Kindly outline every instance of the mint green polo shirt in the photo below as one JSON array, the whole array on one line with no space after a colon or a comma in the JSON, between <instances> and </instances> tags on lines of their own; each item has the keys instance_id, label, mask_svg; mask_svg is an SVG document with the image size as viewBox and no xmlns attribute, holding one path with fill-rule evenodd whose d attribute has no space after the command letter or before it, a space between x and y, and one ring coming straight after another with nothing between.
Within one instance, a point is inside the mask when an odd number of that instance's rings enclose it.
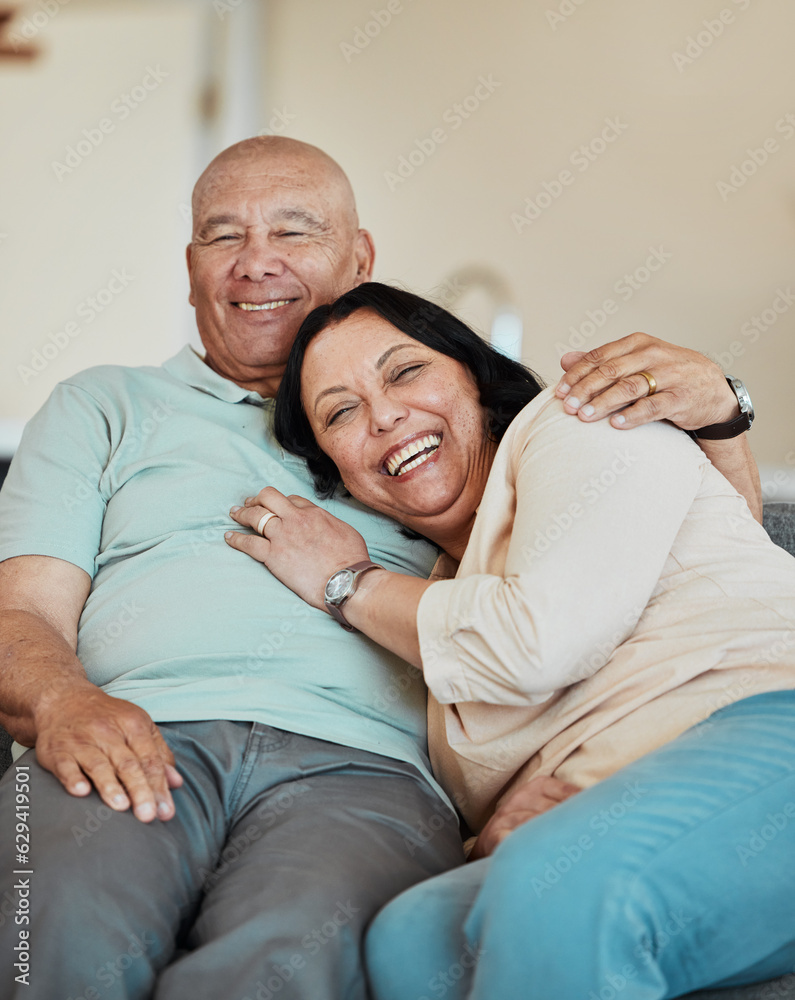
<instances>
[{"instance_id":1,"label":"mint green polo shirt","mask_svg":"<svg viewBox=\"0 0 795 1000\"><path fill-rule=\"evenodd\" d=\"M100 366L61 382L39 412L28 424L0 495L0 560L30 554L58 557L84 569L93 582L79 625L78 655L90 680L109 694L141 705L155 721L247 720L414 763L431 781L425 734L426 693L419 672L362 635L343 630L330 616L305 604L256 561L225 544L224 531L239 527L228 515L229 508L268 485L316 500L305 462L282 451L271 433L274 403L215 374L190 347L160 367ZM428 543L404 539L395 523L351 499L340 498L322 504L364 535L372 559L395 571L427 577L436 554Z\"/></svg>"}]
</instances>

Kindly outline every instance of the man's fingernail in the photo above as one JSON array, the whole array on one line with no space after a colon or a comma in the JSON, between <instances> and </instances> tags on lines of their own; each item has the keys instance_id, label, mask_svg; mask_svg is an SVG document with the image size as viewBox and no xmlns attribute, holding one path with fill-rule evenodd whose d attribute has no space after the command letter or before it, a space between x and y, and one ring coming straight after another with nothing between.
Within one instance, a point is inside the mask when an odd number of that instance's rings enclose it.
<instances>
[{"instance_id":1,"label":"man's fingernail","mask_svg":"<svg viewBox=\"0 0 795 1000\"><path fill-rule=\"evenodd\" d=\"M142 803L135 808L135 815L140 820L147 821L155 817L155 807L150 803Z\"/></svg>"},{"instance_id":2,"label":"man's fingernail","mask_svg":"<svg viewBox=\"0 0 795 1000\"><path fill-rule=\"evenodd\" d=\"M162 801L158 806L157 813L159 818L163 819L168 818L171 814L171 810L168 804Z\"/></svg>"},{"instance_id":3,"label":"man's fingernail","mask_svg":"<svg viewBox=\"0 0 795 1000\"><path fill-rule=\"evenodd\" d=\"M594 407L590 403L581 408L581 413L586 416L592 416L595 411Z\"/></svg>"},{"instance_id":4,"label":"man's fingernail","mask_svg":"<svg viewBox=\"0 0 795 1000\"><path fill-rule=\"evenodd\" d=\"M247 497L244 502L247 506L248 505L252 502L254 498L252 497Z\"/></svg>"},{"instance_id":5,"label":"man's fingernail","mask_svg":"<svg viewBox=\"0 0 795 1000\"><path fill-rule=\"evenodd\" d=\"M79 781L74 787L75 792L80 795L87 794L90 790L90 785L85 781Z\"/></svg>"},{"instance_id":6,"label":"man's fingernail","mask_svg":"<svg viewBox=\"0 0 795 1000\"><path fill-rule=\"evenodd\" d=\"M128 801L126 796L122 793L118 793L112 797L111 801L111 805L116 808L126 808Z\"/></svg>"},{"instance_id":7,"label":"man's fingernail","mask_svg":"<svg viewBox=\"0 0 795 1000\"><path fill-rule=\"evenodd\" d=\"M626 418L622 414L618 414L613 417L611 421L612 425L622 425L626 422Z\"/></svg>"},{"instance_id":8,"label":"man's fingernail","mask_svg":"<svg viewBox=\"0 0 795 1000\"><path fill-rule=\"evenodd\" d=\"M237 505L230 508L230 513L232 514L242 509L242 507L238 505Z\"/></svg>"},{"instance_id":9,"label":"man's fingernail","mask_svg":"<svg viewBox=\"0 0 795 1000\"><path fill-rule=\"evenodd\" d=\"M561 382L557 387L556 392L566 396L570 392L570 388L565 382Z\"/></svg>"},{"instance_id":10,"label":"man's fingernail","mask_svg":"<svg viewBox=\"0 0 795 1000\"><path fill-rule=\"evenodd\" d=\"M231 539L234 533L231 531L226 531L224 534L225 539L229 540L230 539Z\"/></svg>"},{"instance_id":11,"label":"man's fingernail","mask_svg":"<svg viewBox=\"0 0 795 1000\"><path fill-rule=\"evenodd\" d=\"M580 402L577 398L570 395L564 401L565 405L574 409L579 409L580 405Z\"/></svg>"}]
</instances>

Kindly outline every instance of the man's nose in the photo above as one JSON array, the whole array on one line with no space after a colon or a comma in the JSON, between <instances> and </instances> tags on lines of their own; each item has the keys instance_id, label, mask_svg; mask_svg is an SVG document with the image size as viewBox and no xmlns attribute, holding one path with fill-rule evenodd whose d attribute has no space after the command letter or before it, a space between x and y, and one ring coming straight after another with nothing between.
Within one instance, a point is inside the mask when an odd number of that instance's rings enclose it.
<instances>
[{"instance_id":1,"label":"man's nose","mask_svg":"<svg viewBox=\"0 0 795 1000\"><path fill-rule=\"evenodd\" d=\"M250 234L246 239L238 254L233 274L236 279L248 278L258 282L268 276L279 276L285 272L285 262L278 250L266 236L254 235Z\"/></svg>"}]
</instances>

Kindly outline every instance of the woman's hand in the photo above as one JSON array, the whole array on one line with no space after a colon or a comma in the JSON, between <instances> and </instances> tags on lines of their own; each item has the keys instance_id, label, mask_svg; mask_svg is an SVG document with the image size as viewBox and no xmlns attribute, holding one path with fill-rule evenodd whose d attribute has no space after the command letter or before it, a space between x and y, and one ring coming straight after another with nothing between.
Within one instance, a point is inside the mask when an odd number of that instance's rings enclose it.
<instances>
[{"instance_id":1,"label":"woman's hand","mask_svg":"<svg viewBox=\"0 0 795 1000\"><path fill-rule=\"evenodd\" d=\"M489 856L510 833L520 825L551 809L581 790L577 787L553 777L544 775L535 777L513 789L499 806L478 837L469 856L470 862Z\"/></svg>"},{"instance_id":2,"label":"woman's hand","mask_svg":"<svg viewBox=\"0 0 795 1000\"><path fill-rule=\"evenodd\" d=\"M273 575L313 607L324 610L324 587L332 574L352 564L370 558L365 541L356 530L305 498L293 495L286 497L273 487L266 487L256 497L247 499L244 506L231 508L230 516L241 525L251 527L255 532L263 516L270 512L274 514L263 527L264 536L228 531L224 537L230 546L246 553L266 566Z\"/></svg>"}]
</instances>

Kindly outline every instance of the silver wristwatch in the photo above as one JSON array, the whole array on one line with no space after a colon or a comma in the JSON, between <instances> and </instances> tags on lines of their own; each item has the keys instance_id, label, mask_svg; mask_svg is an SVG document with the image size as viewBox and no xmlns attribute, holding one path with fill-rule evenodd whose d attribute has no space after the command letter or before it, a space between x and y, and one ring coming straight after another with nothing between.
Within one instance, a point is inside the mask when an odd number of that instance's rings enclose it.
<instances>
[{"instance_id":1,"label":"silver wristwatch","mask_svg":"<svg viewBox=\"0 0 795 1000\"><path fill-rule=\"evenodd\" d=\"M721 440L733 438L750 429L755 416L752 402L749 393L741 380L732 376L726 376L727 381L737 397L740 408L740 415L732 420L725 423L709 425L693 432L696 438L711 440Z\"/></svg>"},{"instance_id":2,"label":"silver wristwatch","mask_svg":"<svg viewBox=\"0 0 795 1000\"><path fill-rule=\"evenodd\" d=\"M327 582L324 593L324 600L326 608L342 627L349 631L355 631L354 627L349 624L342 611L345 604L356 591L358 586L358 582L362 575L372 569L381 569L385 567L368 560L364 560L334 573Z\"/></svg>"}]
</instances>

